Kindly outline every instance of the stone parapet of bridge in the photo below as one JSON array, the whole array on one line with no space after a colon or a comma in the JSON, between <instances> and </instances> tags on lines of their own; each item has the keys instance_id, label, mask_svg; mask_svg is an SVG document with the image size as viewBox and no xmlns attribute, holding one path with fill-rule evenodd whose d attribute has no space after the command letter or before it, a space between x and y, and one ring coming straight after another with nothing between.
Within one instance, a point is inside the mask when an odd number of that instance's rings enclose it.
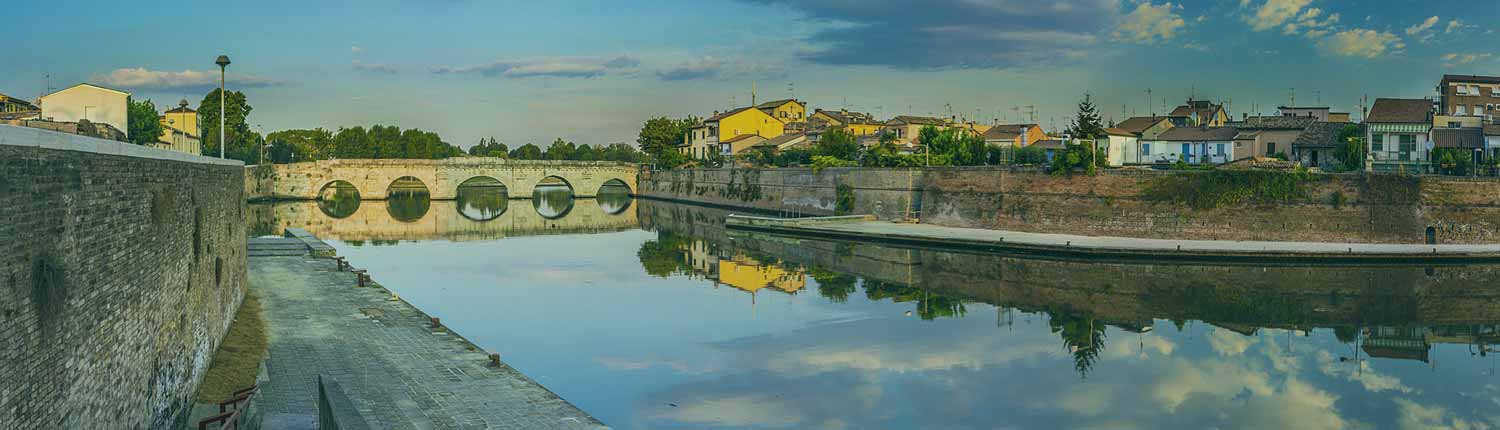
<instances>
[{"instance_id":1,"label":"stone parapet of bridge","mask_svg":"<svg viewBox=\"0 0 1500 430\"><path fill-rule=\"evenodd\" d=\"M247 190L251 199L315 199L324 187L337 181L345 181L357 188L362 200L384 200L392 183L403 177L412 177L422 182L434 200L450 200L456 198L458 187L466 181L483 177L491 178L506 186L508 195L513 198L530 198L535 187L548 177L555 177L571 187L576 197L594 197L600 188L615 180L635 193L639 166L632 163L597 161L511 160L489 157L462 157L438 160L404 159L343 159L249 167L246 172Z\"/></svg>"}]
</instances>

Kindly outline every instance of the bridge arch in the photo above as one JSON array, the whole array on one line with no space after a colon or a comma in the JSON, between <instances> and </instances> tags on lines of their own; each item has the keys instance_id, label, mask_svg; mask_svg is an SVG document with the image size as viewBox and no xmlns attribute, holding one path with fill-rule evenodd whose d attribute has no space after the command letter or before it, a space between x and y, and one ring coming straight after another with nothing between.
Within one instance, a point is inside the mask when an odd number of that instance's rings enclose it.
<instances>
[{"instance_id":1,"label":"bridge arch","mask_svg":"<svg viewBox=\"0 0 1500 430\"><path fill-rule=\"evenodd\" d=\"M507 188L504 183L497 179L489 176L480 175L468 178L458 185L455 193L456 209L462 217L475 221L488 221L498 218L508 210L509 197Z\"/></svg>"},{"instance_id":2,"label":"bridge arch","mask_svg":"<svg viewBox=\"0 0 1500 430\"><path fill-rule=\"evenodd\" d=\"M594 195L594 197L600 209L607 215L618 215L624 212L630 208L633 202L632 192L628 184L621 180L617 179L609 179L604 181Z\"/></svg>"},{"instance_id":3,"label":"bridge arch","mask_svg":"<svg viewBox=\"0 0 1500 430\"><path fill-rule=\"evenodd\" d=\"M388 186L386 192L386 202L387 210L393 219L402 222L416 222L425 217L431 204L431 192L424 182L413 176L402 176L392 181Z\"/></svg>"},{"instance_id":4,"label":"bridge arch","mask_svg":"<svg viewBox=\"0 0 1500 430\"><path fill-rule=\"evenodd\" d=\"M341 219L349 217L357 211L361 203L361 194L356 186L346 180L332 180L321 186L316 196L319 209L326 215L332 218Z\"/></svg>"},{"instance_id":5,"label":"bridge arch","mask_svg":"<svg viewBox=\"0 0 1500 430\"><path fill-rule=\"evenodd\" d=\"M578 191L571 182L562 176L554 175L548 175L539 180L533 187L533 189L560 186L566 187L570 193L576 196Z\"/></svg>"},{"instance_id":6,"label":"bridge arch","mask_svg":"<svg viewBox=\"0 0 1500 430\"><path fill-rule=\"evenodd\" d=\"M560 219L568 215L574 207L577 190L564 178L557 176L547 176L538 181L533 187L533 191L531 196L533 207L541 217L551 220ZM566 190L560 189L565 186Z\"/></svg>"}]
</instances>

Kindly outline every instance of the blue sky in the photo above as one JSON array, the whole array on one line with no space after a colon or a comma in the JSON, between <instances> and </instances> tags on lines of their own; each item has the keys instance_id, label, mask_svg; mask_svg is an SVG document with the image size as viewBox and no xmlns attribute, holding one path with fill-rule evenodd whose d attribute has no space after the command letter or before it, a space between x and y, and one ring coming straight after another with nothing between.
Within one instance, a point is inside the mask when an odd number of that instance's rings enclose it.
<instances>
[{"instance_id":1,"label":"blue sky","mask_svg":"<svg viewBox=\"0 0 1500 430\"><path fill-rule=\"evenodd\" d=\"M0 67L0 93L33 98L45 91L48 74L55 89L85 81L126 89L163 107L185 97L194 104L218 81L212 60L221 52L232 56L230 87L246 91L254 108L250 122L267 130L388 124L438 131L448 142L467 146L488 135L508 144L547 143L557 136L580 143L632 142L641 122L652 116L704 115L748 102L752 80L761 101L795 95L816 108L848 108L877 114L956 115L1015 122L1016 106L1035 106L1042 126L1063 125L1085 91L1093 95L1107 119L1143 114L1179 103L1190 94L1228 101L1235 117L1257 105L1263 113L1291 99L1357 113L1360 97L1428 97L1442 73L1500 74L1500 55L1495 54L1500 8L1488 0L1452 1L1216 0L1172 3L1125 0L821 0L571 1L541 2L453 0L166 2L143 8L141 3L61 0L52 2L17 2L6 7L6 22L12 27Z\"/></svg>"}]
</instances>

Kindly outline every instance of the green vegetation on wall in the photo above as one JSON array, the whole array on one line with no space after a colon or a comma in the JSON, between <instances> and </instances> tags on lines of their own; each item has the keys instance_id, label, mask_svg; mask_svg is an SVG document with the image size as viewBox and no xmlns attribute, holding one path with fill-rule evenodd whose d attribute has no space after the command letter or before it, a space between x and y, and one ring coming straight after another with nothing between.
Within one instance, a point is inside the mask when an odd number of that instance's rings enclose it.
<instances>
[{"instance_id":1,"label":"green vegetation on wall","mask_svg":"<svg viewBox=\"0 0 1500 430\"><path fill-rule=\"evenodd\" d=\"M852 186L845 184L838 184L835 189L836 193L835 210L835 215L847 215L853 210L855 203L855 197Z\"/></svg>"},{"instance_id":2,"label":"green vegetation on wall","mask_svg":"<svg viewBox=\"0 0 1500 430\"><path fill-rule=\"evenodd\" d=\"M1365 180L1366 189L1363 194L1366 201L1373 204L1396 205L1410 205L1415 204L1420 200L1421 192L1421 181L1420 177L1401 175L1368 175Z\"/></svg>"},{"instance_id":3,"label":"green vegetation on wall","mask_svg":"<svg viewBox=\"0 0 1500 430\"><path fill-rule=\"evenodd\" d=\"M1306 184L1313 180L1311 174L1301 171L1288 172L1262 171L1213 170L1205 172L1180 172L1151 179L1145 184L1142 197L1151 202L1182 204L1196 210L1214 209L1249 203L1284 203L1306 197L1307 193Z\"/></svg>"}]
</instances>

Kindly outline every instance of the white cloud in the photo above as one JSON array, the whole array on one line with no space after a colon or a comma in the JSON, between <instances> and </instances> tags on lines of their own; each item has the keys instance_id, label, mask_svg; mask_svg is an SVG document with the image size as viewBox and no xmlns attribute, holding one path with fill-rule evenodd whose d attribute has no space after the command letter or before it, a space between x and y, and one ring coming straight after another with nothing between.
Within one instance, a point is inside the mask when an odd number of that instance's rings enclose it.
<instances>
[{"instance_id":1,"label":"white cloud","mask_svg":"<svg viewBox=\"0 0 1500 430\"><path fill-rule=\"evenodd\" d=\"M702 79L725 79L749 77L771 78L785 76L785 69L783 65L773 62L753 62L736 59L717 58L712 56L707 56L685 61L677 66L662 69L655 72L658 78L665 81L678 81Z\"/></svg>"},{"instance_id":2,"label":"white cloud","mask_svg":"<svg viewBox=\"0 0 1500 430\"><path fill-rule=\"evenodd\" d=\"M640 64L639 60L626 54L614 57L581 56L565 57L544 57L513 60L500 60L485 64L469 66L438 66L431 69L434 74L466 74L477 73L487 77L500 76L510 78L545 77L572 78L590 78L610 74L632 72Z\"/></svg>"},{"instance_id":3,"label":"white cloud","mask_svg":"<svg viewBox=\"0 0 1500 430\"><path fill-rule=\"evenodd\" d=\"M1451 417L1447 408L1440 406L1426 406L1405 398L1395 398L1399 413L1398 428L1405 430L1428 429L1479 430L1492 428L1487 424L1480 421L1472 421L1456 417Z\"/></svg>"},{"instance_id":4,"label":"white cloud","mask_svg":"<svg viewBox=\"0 0 1500 430\"><path fill-rule=\"evenodd\" d=\"M1173 39L1186 24L1185 20L1178 14L1173 11L1175 6L1171 3L1165 3L1158 5L1154 5L1148 1L1136 5L1135 9L1122 17L1120 23L1112 34L1115 39L1149 43L1153 43L1157 41L1167 41Z\"/></svg>"},{"instance_id":5,"label":"white cloud","mask_svg":"<svg viewBox=\"0 0 1500 430\"><path fill-rule=\"evenodd\" d=\"M1442 56L1446 66L1451 67L1458 65L1463 65L1472 63L1476 61L1492 58L1494 54L1490 53L1463 53L1453 52Z\"/></svg>"},{"instance_id":6,"label":"white cloud","mask_svg":"<svg viewBox=\"0 0 1500 430\"><path fill-rule=\"evenodd\" d=\"M357 60L352 62L352 67L357 70L364 71L387 74L395 74L399 71L394 67L386 64L370 63L363 63Z\"/></svg>"},{"instance_id":7,"label":"white cloud","mask_svg":"<svg viewBox=\"0 0 1500 430\"><path fill-rule=\"evenodd\" d=\"M1242 335L1227 329L1215 328L1209 338L1210 345L1216 353L1222 356L1239 356L1258 340L1257 339Z\"/></svg>"},{"instance_id":8,"label":"white cloud","mask_svg":"<svg viewBox=\"0 0 1500 430\"><path fill-rule=\"evenodd\" d=\"M1263 31L1280 27L1285 23L1294 22L1302 13L1303 8L1310 4L1312 0L1269 0L1257 7L1249 14L1242 18L1249 24L1254 31ZM1241 0L1241 8L1249 8L1251 0Z\"/></svg>"},{"instance_id":9,"label":"white cloud","mask_svg":"<svg viewBox=\"0 0 1500 430\"><path fill-rule=\"evenodd\" d=\"M1331 55L1355 57L1371 59L1389 55L1399 54L1405 47L1405 43L1397 36L1391 33L1383 31L1366 29L1352 29L1335 33L1320 40L1316 45L1324 52Z\"/></svg>"},{"instance_id":10,"label":"white cloud","mask_svg":"<svg viewBox=\"0 0 1500 430\"><path fill-rule=\"evenodd\" d=\"M92 79L106 86L138 90L180 90L213 88L219 86L220 74L213 71L184 70L179 72L150 70L142 67L135 68L120 68L103 75L95 75ZM225 78L229 87L265 87L286 85L286 82L232 73L228 73Z\"/></svg>"},{"instance_id":11,"label":"white cloud","mask_svg":"<svg viewBox=\"0 0 1500 430\"><path fill-rule=\"evenodd\" d=\"M1435 33L1432 29L1441 19L1437 16L1432 16L1419 23L1410 27L1405 30L1406 35L1412 37L1421 42L1425 43L1429 41L1434 37Z\"/></svg>"}]
</instances>

